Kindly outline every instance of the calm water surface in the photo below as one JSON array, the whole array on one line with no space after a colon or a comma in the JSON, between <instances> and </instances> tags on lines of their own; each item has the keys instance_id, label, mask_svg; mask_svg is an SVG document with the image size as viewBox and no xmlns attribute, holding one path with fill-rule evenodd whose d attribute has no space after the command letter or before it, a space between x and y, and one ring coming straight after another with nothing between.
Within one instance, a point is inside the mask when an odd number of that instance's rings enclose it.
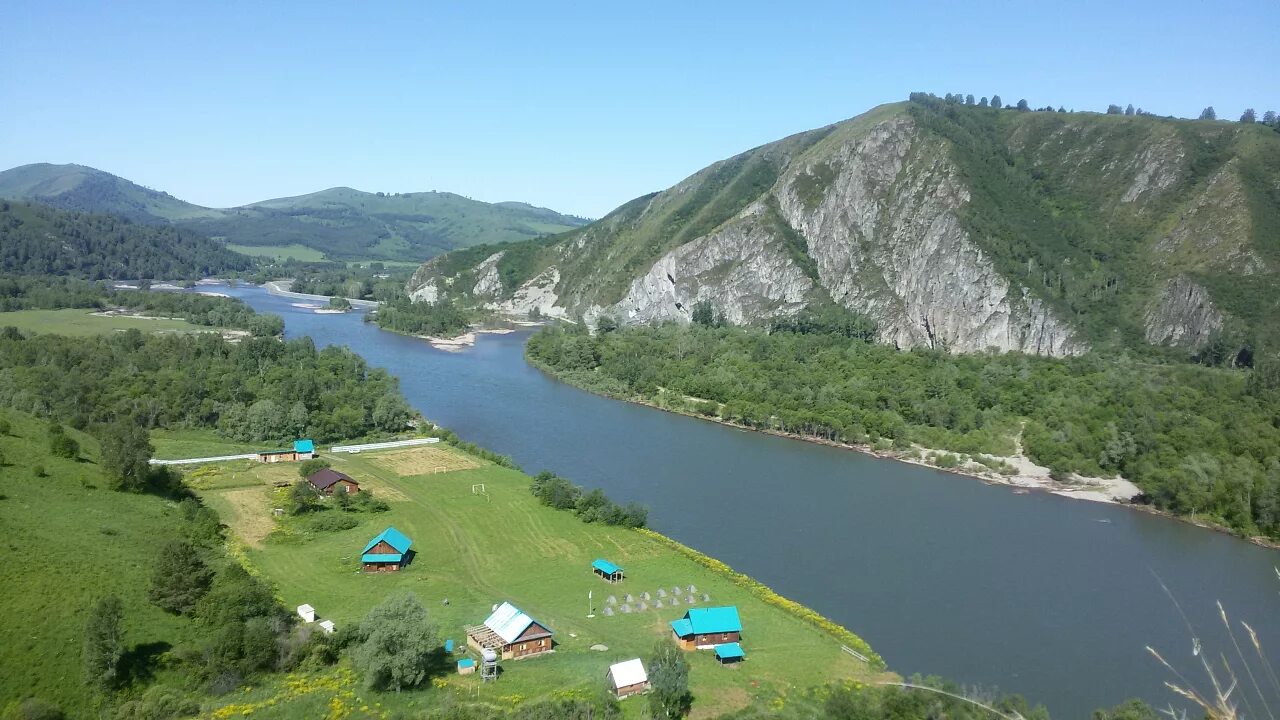
<instances>
[{"instance_id":1,"label":"calm water surface","mask_svg":"<svg viewBox=\"0 0 1280 720\"><path fill-rule=\"evenodd\" d=\"M808 443L751 433L592 395L550 379L524 363L521 350L528 333L482 336L476 348L452 354L362 322L360 314L317 315L254 287L230 290L259 310L284 315L287 336L310 335L319 346L340 343L399 377L404 394L419 411L471 441L512 457L529 473L547 468L589 487L601 487L618 502L638 501L648 506L653 528L724 561L850 628L869 642L897 672L941 675L963 683L1019 693L1046 705L1056 718L1086 718L1091 710L1138 695L1161 707L1176 699L1162 686L1167 675L1143 649L1150 644L1201 686L1189 630L1155 578L1156 573L1171 588L1211 657L1233 654L1213 603L1220 599L1232 617L1248 621L1273 648L1280 646L1278 554L1214 532L1129 510L1037 493L1023 495L966 478Z\"/></svg>"}]
</instances>

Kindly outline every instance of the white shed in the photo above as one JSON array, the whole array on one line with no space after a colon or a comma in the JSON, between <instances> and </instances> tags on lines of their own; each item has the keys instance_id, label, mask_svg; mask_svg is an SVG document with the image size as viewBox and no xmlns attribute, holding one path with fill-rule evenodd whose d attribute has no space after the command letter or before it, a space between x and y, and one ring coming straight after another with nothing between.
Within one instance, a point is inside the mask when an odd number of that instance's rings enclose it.
<instances>
[{"instance_id":1,"label":"white shed","mask_svg":"<svg viewBox=\"0 0 1280 720\"><path fill-rule=\"evenodd\" d=\"M335 626L332 620L324 620L318 623L319 627L321 627L326 634L333 634L335 631Z\"/></svg>"},{"instance_id":2,"label":"white shed","mask_svg":"<svg viewBox=\"0 0 1280 720\"><path fill-rule=\"evenodd\" d=\"M611 665L607 675L610 685L620 699L630 695L646 691L650 688L646 670L641 659L636 658Z\"/></svg>"},{"instance_id":3,"label":"white shed","mask_svg":"<svg viewBox=\"0 0 1280 720\"><path fill-rule=\"evenodd\" d=\"M315 610L310 604L303 604L297 607L297 613L305 623L310 623L315 621Z\"/></svg>"}]
</instances>

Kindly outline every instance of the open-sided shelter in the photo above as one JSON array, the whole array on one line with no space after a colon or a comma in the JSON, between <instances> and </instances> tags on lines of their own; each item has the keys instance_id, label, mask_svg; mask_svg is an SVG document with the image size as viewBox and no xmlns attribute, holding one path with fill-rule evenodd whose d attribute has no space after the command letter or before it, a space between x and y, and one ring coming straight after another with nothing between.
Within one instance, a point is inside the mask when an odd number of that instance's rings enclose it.
<instances>
[{"instance_id":1,"label":"open-sided shelter","mask_svg":"<svg viewBox=\"0 0 1280 720\"><path fill-rule=\"evenodd\" d=\"M496 652L502 660L519 659L554 651L553 632L508 602L503 601L481 625L466 628L468 644L479 652L486 649Z\"/></svg>"}]
</instances>

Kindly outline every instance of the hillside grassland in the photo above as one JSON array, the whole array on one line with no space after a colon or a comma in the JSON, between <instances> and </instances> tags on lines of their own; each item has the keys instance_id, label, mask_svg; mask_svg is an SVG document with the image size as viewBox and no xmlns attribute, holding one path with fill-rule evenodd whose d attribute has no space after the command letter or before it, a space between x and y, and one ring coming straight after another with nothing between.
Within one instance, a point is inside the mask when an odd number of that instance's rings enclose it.
<instances>
[{"instance_id":1,"label":"hillside grassland","mask_svg":"<svg viewBox=\"0 0 1280 720\"><path fill-rule=\"evenodd\" d=\"M292 258L301 262L324 262L327 258L324 252L301 244L293 243L294 244L273 246L232 244L226 246L229 250L252 257L267 258L276 261L282 261Z\"/></svg>"},{"instance_id":2,"label":"hillside grassland","mask_svg":"<svg viewBox=\"0 0 1280 720\"><path fill-rule=\"evenodd\" d=\"M0 606L17 625L0 644L0 714L8 702L31 696L55 702L71 717L89 717L94 695L81 681L81 646L86 615L97 598L112 593L121 598L124 608L127 662L141 661L191 637L190 623L161 611L146 599L152 560L158 545L181 532L177 507L154 496L108 491L97 462L98 445L91 436L71 430L66 431L81 444L81 459L71 460L50 456L44 422L13 410L0 409L0 417L11 422L11 434L0 437L0 448L8 464L0 470L5 479L0 495L0 526L5 532L0 547ZM36 467L43 468L45 476L37 476Z\"/></svg>"},{"instance_id":3,"label":"hillside grassland","mask_svg":"<svg viewBox=\"0 0 1280 720\"><path fill-rule=\"evenodd\" d=\"M351 625L394 591L414 591L440 625L442 636L465 646L464 626L481 623L494 603L509 600L554 630L558 646L553 655L505 663L501 682L482 687L475 676L449 675L435 682L459 696L500 703L567 692L597 693L609 663L649 653L655 641L670 636L668 622L682 615L687 605L604 617L606 597L632 595L694 584L699 606L737 604L743 619L747 661L738 667L720 667L706 651L691 655L695 717L708 717L802 687L831 680L866 679L877 673L841 650L841 641L781 608L766 603L727 576L702 566L662 541L636 531L581 522L574 515L542 506L530 493L527 475L483 462L451 448L435 446L430 460L416 465L427 473L402 476L390 468L414 468L403 450L385 453L397 462L384 462L383 453L327 456L335 468L347 473L391 506L387 513L361 514L359 526L338 532L314 532L303 518L284 518L262 542L255 542L281 492L272 486L279 468L245 463L211 466L191 473L191 483L206 503L217 510L245 546L244 559L276 585L286 607L307 603L340 627ZM367 540L390 524L412 537L417 556L399 573L361 574L358 554ZM363 704L406 709L440 701L429 693L362 693ZM618 585L605 584L590 572L590 561L604 556L626 568L628 580ZM290 718L302 707L321 706L323 698L311 695L300 704L254 709L253 717ZM280 685L267 684L235 702L263 704L283 691ZM628 717L642 717L644 699L622 703ZM604 653L588 649L598 643L609 647ZM456 455L457 463L444 462L442 455ZM473 469L451 470L459 465L476 464ZM587 618L589 601L597 617ZM482 483L485 495L472 493Z\"/></svg>"},{"instance_id":4,"label":"hillside grassland","mask_svg":"<svg viewBox=\"0 0 1280 720\"><path fill-rule=\"evenodd\" d=\"M0 327L15 327L23 331L59 334L69 336L87 336L136 329L146 333L169 332L213 332L210 328L196 326L184 320L168 318L142 317L124 314L100 315L91 310L71 308L67 309L47 310L38 309L0 312Z\"/></svg>"}]
</instances>

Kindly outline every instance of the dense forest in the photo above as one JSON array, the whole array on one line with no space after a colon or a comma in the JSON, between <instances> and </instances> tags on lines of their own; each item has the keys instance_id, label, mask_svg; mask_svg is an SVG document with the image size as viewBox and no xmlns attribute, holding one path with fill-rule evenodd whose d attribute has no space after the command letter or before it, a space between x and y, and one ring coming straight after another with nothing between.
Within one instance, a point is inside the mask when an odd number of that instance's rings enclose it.
<instances>
[{"instance_id":1,"label":"dense forest","mask_svg":"<svg viewBox=\"0 0 1280 720\"><path fill-rule=\"evenodd\" d=\"M363 359L346 348L329 347L318 351L309 338L281 342L273 338L249 338L237 344L207 333L194 336L146 335L133 331L83 339L41 334L25 335L10 327L0 331L0 405L60 420L80 429L128 416L145 428L213 427L225 437L243 441L281 442L304 436L325 442L405 430L413 413L398 392L396 380L380 369L371 369Z\"/></svg>"},{"instance_id":2,"label":"dense forest","mask_svg":"<svg viewBox=\"0 0 1280 720\"><path fill-rule=\"evenodd\" d=\"M189 279L246 272L253 268L254 261L196 233L169 226L137 224L123 218L66 211L31 203L0 201L0 272L30 275L66 275L90 279Z\"/></svg>"},{"instance_id":3,"label":"dense forest","mask_svg":"<svg viewBox=\"0 0 1280 720\"><path fill-rule=\"evenodd\" d=\"M1123 476L1137 484L1155 507L1219 522L1242 533L1280 537L1280 367L1265 361L1252 371L1230 371L1184 364L1156 365L1122 357L1053 359L1017 354L954 355L926 349L906 351L853 339L845 333L666 325L611 330L593 335L578 327L544 329L528 341L527 358L571 382L608 394L670 405L746 426L908 451L913 445L956 452L1010 455L1019 436L1026 454L1058 475Z\"/></svg>"},{"instance_id":4,"label":"dense forest","mask_svg":"<svg viewBox=\"0 0 1280 720\"><path fill-rule=\"evenodd\" d=\"M402 295L380 304L376 312L366 315L365 320L375 322L382 328L410 335L443 336L453 336L464 332L478 317L477 313L463 308L449 299L443 299L433 303L425 302L414 302Z\"/></svg>"},{"instance_id":5,"label":"dense forest","mask_svg":"<svg viewBox=\"0 0 1280 720\"><path fill-rule=\"evenodd\" d=\"M288 274L293 278L292 291L302 293L381 301L388 301L404 296L405 283L411 273L404 269L387 269L381 262L372 262L367 265L319 264L303 264Z\"/></svg>"},{"instance_id":6,"label":"dense forest","mask_svg":"<svg viewBox=\"0 0 1280 720\"><path fill-rule=\"evenodd\" d=\"M0 312L34 309L93 308L105 310L118 309L166 317L178 317L200 326L244 329L256 336L268 337L282 335L284 324L282 318L273 314L259 315L249 306L238 299L179 292L113 289L102 283L64 277L0 276Z\"/></svg>"}]
</instances>

